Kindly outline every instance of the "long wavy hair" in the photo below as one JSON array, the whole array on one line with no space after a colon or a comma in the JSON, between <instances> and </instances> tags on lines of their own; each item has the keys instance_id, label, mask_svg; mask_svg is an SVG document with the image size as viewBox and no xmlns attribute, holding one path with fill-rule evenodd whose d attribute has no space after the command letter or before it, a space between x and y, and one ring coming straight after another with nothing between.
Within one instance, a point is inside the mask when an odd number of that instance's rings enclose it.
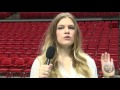
<instances>
[{"instance_id":1,"label":"long wavy hair","mask_svg":"<svg viewBox=\"0 0 120 90\"><path fill-rule=\"evenodd\" d=\"M91 72L87 64L87 62L86 58L87 54L84 53L81 47L82 47L82 36L81 31L76 21L74 16L70 13L66 12L67 13L61 13L59 14L53 19L48 28L43 36L43 40L42 41L44 42L41 42L41 48L40 52L41 50L40 58L41 56L40 61L41 64L45 64L46 60L46 52L48 47L50 46L54 46L56 50L55 54L52 60L51 59L51 64L52 62L53 66L52 70L49 76L51 78L58 78L62 77L58 69L58 55L59 53L58 48L58 44L56 35L57 25L60 20L67 17L68 18L70 18L73 22L74 23L76 32L75 33L75 40L72 46L71 47L71 53L70 53L72 58L73 66L73 67L76 71L79 74L83 75L87 78L91 77Z\"/></svg>"}]
</instances>

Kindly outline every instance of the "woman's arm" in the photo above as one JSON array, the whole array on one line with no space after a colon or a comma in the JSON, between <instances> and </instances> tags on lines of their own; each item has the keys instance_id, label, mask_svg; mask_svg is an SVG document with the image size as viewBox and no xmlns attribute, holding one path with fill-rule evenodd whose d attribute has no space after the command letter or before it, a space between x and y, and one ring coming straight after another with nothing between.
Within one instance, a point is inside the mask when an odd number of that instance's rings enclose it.
<instances>
[{"instance_id":1,"label":"woman's arm","mask_svg":"<svg viewBox=\"0 0 120 90\"><path fill-rule=\"evenodd\" d=\"M91 71L92 77L93 78L98 78L98 76L96 64L94 60L95 59L93 59L88 55L86 56L87 62L87 63Z\"/></svg>"},{"instance_id":2,"label":"woman's arm","mask_svg":"<svg viewBox=\"0 0 120 90\"><path fill-rule=\"evenodd\" d=\"M30 77L31 78L39 78L39 73L40 69L39 71L40 67L40 63L38 58L36 58L33 63L31 68Z\"/></svg>"}]
</instances>

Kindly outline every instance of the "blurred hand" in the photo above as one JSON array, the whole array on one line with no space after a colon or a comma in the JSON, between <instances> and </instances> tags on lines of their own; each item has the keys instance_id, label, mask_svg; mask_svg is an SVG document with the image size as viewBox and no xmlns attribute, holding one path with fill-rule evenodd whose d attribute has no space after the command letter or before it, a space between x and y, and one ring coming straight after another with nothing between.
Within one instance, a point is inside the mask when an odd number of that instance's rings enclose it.
<instances>
[{"instance_id":1,"label":"blurred hand","mask_svg":"<svg viewBox=\"0 0 120 90\"><path fill-rule=\"evenodd\" d=\"M40 70L40 72L39 77L42 78L47 78L48 77L50 72L53 65L51 64L47 65L41 65Z\"/></svg>"},{"instance_id":2,"label":"blurred hand","mask_svg":"<svg viewBox=\"0 0 120 90\"><path fill-rule=\"evenodd\" d=\"M102 70L104 77L111 77L115 75L115 70L113 60L114 59L110 58L110 54L106 52L102 54L101 57L101 62Z\"/></svg>"}]
</instances>

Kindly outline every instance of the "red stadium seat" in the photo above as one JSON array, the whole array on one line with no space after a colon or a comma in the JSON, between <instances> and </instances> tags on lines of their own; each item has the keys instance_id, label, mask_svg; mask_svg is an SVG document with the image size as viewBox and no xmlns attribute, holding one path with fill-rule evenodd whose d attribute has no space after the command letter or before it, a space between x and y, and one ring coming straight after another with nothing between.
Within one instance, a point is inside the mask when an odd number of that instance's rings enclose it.
<instances>
[{"instance_id":1,"label":"red stadium seat","mask_svg":"<svg viewBox=\"0 0 120 90\"><path fill-rule=\"evenodd\" d=\"M29 60L26 66L25 67L24 71L23 72L23 77L30 77L30 73L32 64L33 64L34 60Z\"/></svg>"}]
</instances>

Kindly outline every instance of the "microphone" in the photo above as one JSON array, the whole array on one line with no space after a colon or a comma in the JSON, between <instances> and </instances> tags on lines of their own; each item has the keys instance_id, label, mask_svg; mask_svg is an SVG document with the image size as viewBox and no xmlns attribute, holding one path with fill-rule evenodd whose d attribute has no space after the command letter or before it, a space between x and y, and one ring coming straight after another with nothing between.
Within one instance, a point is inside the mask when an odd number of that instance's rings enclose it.
<instances>
[{"instance_id":1,"label":"microphone","mask_svg":"<svg viewBox=\"0 0 120 90\"><path fill-rule=\"evenodd\" d=\"M49 46L51 47L48 47L46 54L47 60L46 59L46 63L48 66L50 62L50 58L51 60L54 56L55 52L55 48L53 46Z\"/></svg>"}]
</instances>

